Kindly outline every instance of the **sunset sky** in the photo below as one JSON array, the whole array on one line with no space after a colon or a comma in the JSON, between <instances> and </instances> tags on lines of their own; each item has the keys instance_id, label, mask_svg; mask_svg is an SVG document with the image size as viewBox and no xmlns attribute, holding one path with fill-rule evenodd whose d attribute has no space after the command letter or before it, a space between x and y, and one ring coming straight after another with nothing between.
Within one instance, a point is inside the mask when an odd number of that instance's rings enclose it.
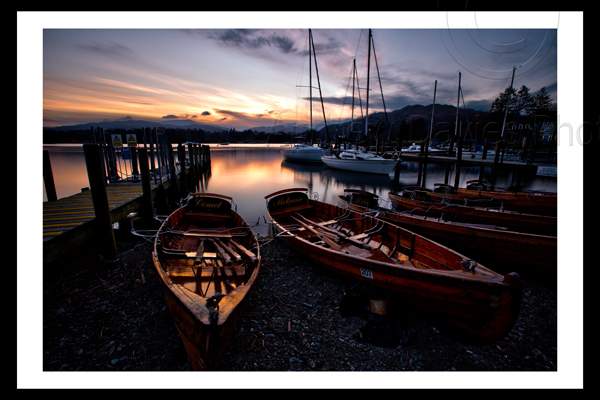
<instances>
[{"instance_id":1,"label":"sunset sky","mask_svg":"<svg viewBox=\"0 0 600 400\"><path fill-rule=\"evenodd\" d=\"M276 122L306 122L308 89L299 87L308 85L307 29L312 27L327 122L350 117L351 73L352 61L356 58L360 87L366 87L368 29L373 28L377 65L372 52L369 112L383 110L376 68L378 65L387 111L414 104L431 104L434 93L434 83L437 79L436 103L456 105L459 73L466 106L487 111L495 98L510 84L513 67L517 67L514 84L517 89L526 84L534 94L544 86L557 101L557 47L560 18L558 13L499 16L495 13L319 13L315 14L295 13L149 13L137 18L135 13L55 15L50 13L48 18L40 20L42 61L43 127L49 127L127 118L156 121L182 119L239 129L271 125ZM314 103L314 121L322 120L320 104ZM361 96L364 109L365 93L363 89ZM317 86L315 74L313 70L313 86Z\"/></svg>"},{"instance_id":2,"label":"sunset sky","mask_svg":"<svg viewBox=\"0 0 600 400\"><path fill-rule=\"evenodd\" d=\"M365 87L367 38L368 28L372 29L387 110L395 110L411 104L429 104L433 101L434 81L438 80L436 103L456 105L459 73L466 107L488 110L492 102L510 83L513 66L517 67L513 87L529 86L533 94L545 86L558 107L558 137L559 247L558 279L560 327L558 354L561 366L556 374L527 374L516 381L511 374L510 386L559 388L583 385L583 147L581 128L583 123L583 12L488 13L484 12L319 12L17 12L17 181L18 319L17 340L17 386L41 388L84 387L214 387L285 387L290 375L249 376L233 381L230 375L211 375L209 380L190 379L190 375L180 374L148 378L148 374L69 373L49 374L43 371L42 249L41 230L42 215L41 198L43 127L128 119L160 121L183 119L237 129L271 125L275 122L304 122L307 91L296 86L307 85L306 48L309 27L313 30L326 113L329 121L349 117L349 83L352 61L356 57L361 87ZM405 382L394 375L380 372L361 376L329 375L322 382L311 378L310 385L328 387L340 382L345 388L393 388L404 385L419 387L484 387L482 376L436 374L412 376ZM382 111L379 83L373 68L371 78L370 111ZM491 387L497 387L498 374L487 375ZM320 119L320 109L315 107L315 119Z\"/></svg>"}]
</instances>

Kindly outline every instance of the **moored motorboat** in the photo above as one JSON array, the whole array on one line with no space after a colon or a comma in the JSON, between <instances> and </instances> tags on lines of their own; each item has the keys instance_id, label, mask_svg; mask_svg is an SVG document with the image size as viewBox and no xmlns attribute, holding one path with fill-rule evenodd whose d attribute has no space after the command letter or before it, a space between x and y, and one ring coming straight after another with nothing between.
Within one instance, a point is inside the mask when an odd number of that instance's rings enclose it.
<instances>
[{"instance_id":1,"label":"moored motorboat","mask_svg":"<svg viewBox=\"0 0 600 400\"><path fill-rule=\"evenodd\" d=\"M153 260L161 282L166 303L185 346L193 368L197 370L214 370L217 366L243 308L245 298L255 281L260 269L259 245L250 227L232 207L234 201L229 197L217 194L197 193L189 196L186 204L171 214L160 227L154 243Z\"/></svg>"},{"instance_id":2,"label":"moored motorboat","mask_svg":"<svg viewBox=\"0 0 600 400\"><path fill-rule=\"evenodd\" d=\"M339 198L340 206L371 215L402 227L440 243L476 260L497 271L515 271L519 273L534 273L538 276L552 280L556 278L557 268L557 238L552 236L538 235L511 231L495 225L456 222L448 219L437 218L426 213L418 215L406 211L400 212L379 206L380 199L376 194L364 191L347 189Z\"/></svg>"},{"instance_id":3,"label":"moored motorboat","mask_svg":"<svg viewBox=\"0 0 600 400\"><path fill-rule=\"evenodd\" d=\"M288 242L292 248L318 265L352 278L393 292L408 304L462 328L487 341L494 341L505 337L510 331L518 316L522 293L521 277L516 273L501 275L438 243L396 225L346 209L309 198L307 189L294 188L279 191L266 196L268 213L279 236Z\"/></svg>"},{"instance_id":4,"label":"moored motorboat","mask_svg":"<svg viewBox=\"0 0 600 400\"><path fill-rule=\"evenodd\" d=\"M420 155L425 149L415 143L405 148L401 148L401 154L408 155ZM440 155L440 156L448 154L448 150L440 149L434 147L428 146L427 149L427 153L431 156Z\"/></svg>"},{"instance_id":5,"label":"moored motorboat","mask_svg":"<svg viewBox=\"0 0 600 400\"><path fill-rule=\"evenodd\" d=\"M323 149L312 145L304 144L297 144L291 147L282 149L280 151L285 161L301 162L312 163L322 163Z\"/></svg>"}]
</instances>

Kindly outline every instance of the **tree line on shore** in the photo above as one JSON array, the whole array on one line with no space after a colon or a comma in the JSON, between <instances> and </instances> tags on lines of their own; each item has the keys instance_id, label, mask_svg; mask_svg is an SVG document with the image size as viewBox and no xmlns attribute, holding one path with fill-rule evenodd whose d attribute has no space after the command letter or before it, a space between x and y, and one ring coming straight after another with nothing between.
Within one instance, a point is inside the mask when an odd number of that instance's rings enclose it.
<instances>
[{"instance_id":1,"label":"tree line on shore","mask_svg":"<svg viewBox=\"0 0 600 400\"><path fill-rule=\"evenodd\" d=\"M369 115L368 134L364 133L364 117L342 123L327 125L321 124L321 128L313 132L313 142L334 141L338 138L350 139L357 142L385 140L400 143L417 142L429 137L435 142L442 143L459 136L468 141L482 142L486 139L497 141L502 134L503 121L506 115L505 141L517 141L539 131L541 127L557 123L556 107L546 89L542 88L535 96L526 85L519 89L507 87L492 103L489 111L460 108L448 105L412 105L388 113L378 112ZM212 132L199 128L166 128L162 130L171 143L184 143L188 141L202 143L291 143L303 136L308 137L310 132L285 132L276 128L271 132L267 132L250 129L240 130L228 129L218 132ZM45 129L43 140L44 144L59 143L94 143L94 137L91 129L75 129L63 130ZM137 135L138 143L143 143L143 128L113 128L105 130L105 134ZM433 110L433 127L431 127L431 114ZM508 103L508 114L506 109Z\"/></svg>"}]
</instances>

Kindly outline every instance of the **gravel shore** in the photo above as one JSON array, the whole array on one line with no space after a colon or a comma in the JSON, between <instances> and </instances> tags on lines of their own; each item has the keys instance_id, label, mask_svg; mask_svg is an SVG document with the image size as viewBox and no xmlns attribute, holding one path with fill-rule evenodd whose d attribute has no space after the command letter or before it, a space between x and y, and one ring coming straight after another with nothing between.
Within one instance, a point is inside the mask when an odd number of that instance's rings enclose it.
<instances>
[{"instance_id":1,"label":"gravel shore","mask_svg":"<svg viewBox=\"0 0 600 400\"><path fill-rule=\"evenodd\" d=\"M372 292L348 279L310 264L293 251L280 239L261 237L262 268L257 281L250 293L243 313L220 364L220 371L478 371L557 371L557 296L555 284L526 278L520 315L516 325L507 337L495 343L484 345L472 343L464 336L431 320L396 301L390 300L388 314L384 317L370 312L364 301ZM190 371L190 363L167 308L151 258L152 245L149 241L129 233L117 237L119 256L114 260L106 260L85 248L77 250L72 256L44 268L43 321L43 371ZM291 383L292 387L312 387L316 381L305 381L307 375L300 374L303 381ZM210 380L197 382L197 387L211 387ZM511 382L498 382L496 387L511 387ZM405 375L393 375L400 380L412 379ZM288 373L284 379L299 378ZM411 383L398 381L399 386ZM358 307L351 307L358 300ZM367 375L372 379L379 375Z\"/></svg>"}]
</instances>

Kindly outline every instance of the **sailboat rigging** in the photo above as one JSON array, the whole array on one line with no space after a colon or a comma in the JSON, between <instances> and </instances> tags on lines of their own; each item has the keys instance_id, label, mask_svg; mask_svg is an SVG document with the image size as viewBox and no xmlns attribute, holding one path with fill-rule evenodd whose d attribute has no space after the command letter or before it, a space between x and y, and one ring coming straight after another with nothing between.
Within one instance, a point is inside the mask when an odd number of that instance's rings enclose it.
<instances>
[{"instance_id":1,"label":"sailboat rigging","mask_svg":"<svg viewBox=\"0 0 600 400\"><path fill-rule=\"evenodd\" d=\"M319 94L322 108L326 134L326 139L325 143L329 143L329 136L325 111L323 101L317 63L316 53L311 29L309 29L309 90L310 128L309 133L310 139L309 143L305 142L304 144L296 144L290 148L282 149L281 153L285 160L290 161L314 163L322 163L321 157L323 154L323 148L314 146L314 139L313 118L312 114L313 110L312 102L313 102L312 90L317 88L312 87L312 60L314 57L314 65L317 78Z\"/></svg>"},{"instance_id":2,"label":"sailboat rigging","mask_svg":"<svg viewBox=\"0 0 600 400\"><path fill-rule=\"evenodd\" d=\"M388 175L401 160L385 158L378 155L356 149L348 149L342 150L338 148L329 155L325 155L321 157L322 161L329 167L339 169L360 172ZM365 136L368 132L368 117L369 95L370 86L369 82L370 68L370 58L372 41L372 31L369 29L367 87L366 107L365 128Z\"/></svg>"},{"instance_id":3,"label":"sailboat rigging","mask_svg":"<svg viewBox=\"0 0 600 400\"><path fill-rule=\"evenodd\" d=\"M434 148L431 145L433 133L434 119L434 111L436 98L437 86L437 79L434 84L434 92L432 108L431 120L430 124L429 141L428 139L429 144L426 149L428 155L441 155L446 154L446 151ZM414 155L421 154L421 145L414 143L408 147L401 150L401 154L407 154Z\"/></svg>"}]
</instances>

